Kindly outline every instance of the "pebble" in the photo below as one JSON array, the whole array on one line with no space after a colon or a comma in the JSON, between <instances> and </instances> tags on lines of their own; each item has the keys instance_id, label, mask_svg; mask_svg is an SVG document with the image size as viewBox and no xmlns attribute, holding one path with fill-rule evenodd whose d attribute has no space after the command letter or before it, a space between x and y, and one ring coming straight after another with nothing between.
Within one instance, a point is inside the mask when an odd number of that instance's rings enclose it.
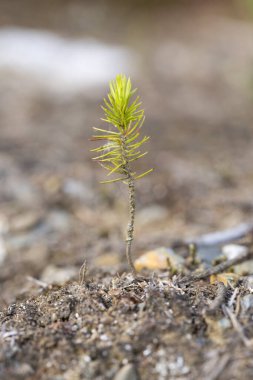
<instances>
[{"instance_id":1,"label":"pebble","mask_svg":"<svg viewBox=\"0 0 253 380\"><path fill-rule=\"evenodd\" d=\"M135 260L134 265L137 271L141 271L143 269L148 269L152 270L159 269L169 269L170 267L174 270L181 272L184 267L184 258L176 254L172 249L162 247L155 250L150 251L145 253L137 259Z\"/></svg>"},{"instance_id":2,"label":"pebble","mask_svg":"<svg viewBox=\"0 0 253 380\"><path fill-rule=\"evenodd\" d=\"M247 247L241 245L233 244L227 244L229 245L225 245L222 249L222 252L223 254L228 260L236 258L242 254L246 253L248 251Z\"/></svg>"},{"instance_id":3,"label":"pebble","mask_svg":"<svg viewBox=\"0 0 253 380\"><path fill-rule=\"evenodd\" d=\"M250 260L234 266L234 272L239 275L244 275L253 274L253 260Z\"/></svg>"},{"instance_id":4,"label":"pebble","mask_svg":"<svg viewBox=\"0 0 253 380\"><path fill-rule=\"evenodd\" d=\"M243 297L242 296L241 303L242 311L245 312L246 312L253 307L253 294L248 294Z\"/></svg>"},{"instance_id":5,"label":"pebble","mask_svg":"<svg viewBox=\"0 0 253 380\"><path fill-rule=\"evenodd\" d=\"M223 330L225 330L231 328L231 323L229 319L225 317L217 321L218 326Z\"/></svg>"},{"instance_id":6,"label":"pebble","mask_svg":"<svg viewBox=\"0 0 253 380\"><path fill-rule=\"evenodd\" d=\"M249 276L247 276L244 281L244 285L246 289L247 289L251 292L253 292L253 275Z\"/></svg>"},{"instance_id":7,"label":"pebble","mask_svg":"<svg viewBox=\"0 0 253 380\"><path fill-rule=\"evenodd\" d=\"M132 365L134 364L128 364L121 368L115 376L113 380L138 380L139 378L136 371L134 366Z\"/></svg>"},{"instance_id":8,"label":"pebble","mask_svg":"<svg viewBox=\"0 0 253 380\"><path fill-rule=\"evenodd\" d=\"M31 365L27 363L23 363L21 364L15 369L15 373L18 377L21 376L19 377L25 378L25 377L33 374L34 372L33 368L30 366Z\"/></svg>"},{"instance_id":9,"label":"pebble","mask_svg":"<svg viewBox=\"0 0 253 380\"><path fill-rule=\"evenodd\" d=\"M9 229L10 227L10 232L20 232L28 230L34 227L40 220L40 215L36 213L30 212L28 213L16 216L10 223Z\"/></svg>"},{"instance_id":10,"label":"pebble","mask_svg":"<svg viewBox=\"0 0 253 380\"><path fill-rule=\"evenodd\" d=\"M74 267L69 266L65 268L61 268L57 267L54 265L50 265L45 268L45 269L42 274L40 280L48 284L63 284L73 278L77 275L77 269Z\"/></svg>"},{"instance_id":11,"label":"pebble","mask_svg":"<svg viewBox=\"0 0 253 380\"><path fill-rule=\"evenodd\" d=\"M241 245L233 244L228 244L223 247L222 250L223 255L229 260L229 259L233 259L237 257L242 254L247 253L248 249L247 247ZM253 260L247 260L240 264L235 265L234 267L234 271L236 274L241 275L249 274L253 273Z\"/></svg>"}]
</instances>

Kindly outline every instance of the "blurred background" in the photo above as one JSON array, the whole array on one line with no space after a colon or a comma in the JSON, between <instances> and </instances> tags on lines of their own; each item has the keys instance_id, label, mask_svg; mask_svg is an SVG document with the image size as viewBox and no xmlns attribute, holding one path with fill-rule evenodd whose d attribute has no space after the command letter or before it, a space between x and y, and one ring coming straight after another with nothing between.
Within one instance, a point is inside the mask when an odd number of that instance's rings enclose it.
<instances>
[{"instance_id":1,"label":"blurred background","mask_svg":"<svg viewBox=\"0 0 253 380\"><path fill-rule=\"evenodd\" d=\"M124 270L124 238L127 219L127 189L122 185L100 185L99 181L104 179L105 174L92 160L90 137L93 125L102 127L100 103L107 92L107 84L118 72L130 75L142 98L146 114L145 130L151 136L149 155L138 164L141 169L155 168L154 173L139 181L137 188L137 209L135 255L160 246L169 246L171 241L229 227L252 219L253 157L252 117L253 81L253 0L215 1L116 1L46 0L39 2L28 0L0 0L0 262L1 304L9 303L17 296L22 298L34 283L29 276L48 282L77 278L80 266L86 258L90 269Z\"/></svg>"}]
</instances>

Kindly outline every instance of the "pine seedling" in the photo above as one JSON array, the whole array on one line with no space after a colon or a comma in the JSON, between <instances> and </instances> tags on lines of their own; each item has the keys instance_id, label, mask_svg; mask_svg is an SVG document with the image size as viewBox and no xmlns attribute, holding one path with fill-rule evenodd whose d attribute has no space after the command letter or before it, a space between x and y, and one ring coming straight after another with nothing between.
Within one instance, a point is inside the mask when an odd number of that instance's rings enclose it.
<instances>
[{"instance_id":1,"label":"pine seedling","mask_svg":"<svg viewBox=\"0 0 253 380\"><path fill-rule=\"evenodd\" d=\"M102 106L105 116L102 120L109 125L108 129L93 128L99 134L92 136L92 140L98 141L102 140L102 145L92 150L98 154L94 159L104 168L109 171L108 176L116 174L116 178L109 179L100 183L122 182L128 185L129 195L129 221L127 229L126 248L126 253L127 259L133 273L136 274L132 258L131 250L134 234L135 210L135 181L145 176L154 169L150 169L140 174L135 171L133 167L134 162L148 153L142 151L142 146L149 140L148 136L141 137L141 128L145 119L139 96L134 96L137 90L132 88L131 80L124 75L117 75L115 80L112 80L109 85L110 89L107 98L104 99L104 105Z\"/></svg>"}]
</instances>

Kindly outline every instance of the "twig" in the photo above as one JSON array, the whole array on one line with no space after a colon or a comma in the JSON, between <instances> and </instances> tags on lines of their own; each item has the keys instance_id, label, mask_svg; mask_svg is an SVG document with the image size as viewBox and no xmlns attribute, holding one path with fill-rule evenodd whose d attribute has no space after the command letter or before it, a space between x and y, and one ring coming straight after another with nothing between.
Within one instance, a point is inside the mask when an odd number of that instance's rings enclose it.
<instances>
[{"instance_id":1,"label":"twig","mask_svg":"<svg viewBox=\"0 0 253 380\"><path fill-rule=\"evenodd\" d=\"M239 287L235 288L233 293L228 303L228 307L230 308L232 307L234 302L236 299L239 292L239 288L237 288Z\"/></svg>"},{"instance_id":2,"label":"twig","mask_svg":"<svg viewBox=\"0 0 253 380\"><path fill-rule=\"evenodd\" d=\"M225 354L221 356L220 355L215 358L215 361L212 361L211 366L211 368L207 368L209 369L205 371L205 376L202 378L205 378L205 380L214 380L218 379L226 367L230 359L230 356L227 354Z\"/></svg>"},{"instance_id":3,"label":"twig","mask_svg":"<svg viewBox=\"0 0 253 380\"><path fill-rule=\"evenodd\" d=\"M253 256L253 252L245 252L240 255L238 255L238 257L228 260L208 269L204 271L191 274L191 275L183 277L182 279L178 281L179 284L183 284L186 285L192 282L195 282L206 278L207 277L220 273L226 270L232 266L240 263L247 260Z\"/></svg>"},{"instance_id":4,"label":"twig","mask_svg":"<svg viewBox=\"0 0 253 380\"><path fill-rule=\"evenodd\" d=\"M80 266L79 275L79 284L82 285L83 285L86 275L87 271L87 260L84 260L84 261L81 267Z\"/></svg>"},{"instance_id":5,"label":"twig","mask_svg":"<svg viewBox=\"0 0 253 380\"><path fill-rule=\"evenodd\" d=\"M40 287L44 289L48 288L48 284L47 283L37 279L31 276L26 276L27 280L28 280L34 283Z\"/></svg>"},{"instance_id":6,"label":"twig","mask_svg":"<svg viewBox=\"0 0 253 380\"><path fill-rule=\"evenodd\" d=\"M253 232L253 222L249 222L251 223L245 223L239 224L239 225L232 228L207 234L204 235L196 238L187 239L182 242L181 244L187 245L192 244L196 245L197 249L198 247L207 246L213 246L222 244L236 240L244 237L249 234Z\"/></svg>"},{"instance_id":7,"label":"twig","mask_svg":"<svg viewBox=\"0 0 253 380\"><path fill-rule=\"evenodd\" d=\"M236 300L235 315L238 316L241 308L241 301L240 303L241 299L241 295L239 294Z\"/></svg>"},{"instance_id":8,"label":"twig","mask_svg":"<svg viewBox=\"0 0 253 380\"><path fill-rule=\"evenodd\" d=\"M243 329L241 325L237 319L235 315L229 308L224 305L223 308L224 314L228 316L229 317L234 328L237 332L242 341L247 348L251 347L252 349L253 344L252 344L253 342L247 338L244 334Z\"/></svg>"}]
</instances>

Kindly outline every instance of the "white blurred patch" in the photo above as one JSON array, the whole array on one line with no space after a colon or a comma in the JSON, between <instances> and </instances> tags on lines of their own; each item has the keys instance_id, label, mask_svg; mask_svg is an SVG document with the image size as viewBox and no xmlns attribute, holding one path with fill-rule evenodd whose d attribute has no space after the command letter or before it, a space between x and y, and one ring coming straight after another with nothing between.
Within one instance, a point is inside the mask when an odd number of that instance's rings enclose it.
<instances>
[{"instance_id":1,"label":"white blurred patch","mask_svg":"<svg viewBox=\"0 0 253 380\"><path fill-rule=\"evenodd\" d=\"M4 235L7 231L8 230L7 223L6 219L1 215L0 216L0 265L3 263L7 253L6 248L5 242L4 239Z\"/></svg>"},{"instance_id":2,"label":"white blurred patch","mask_svg":"<svg viewBox=\"0 0 253 380\"><path fill-rule=\"evenodd\" d=\"M67 39L50 32L40 30L9 28L2 28L0 31L0 70L5 70L21 74L28 74L31 80L39 80L44 86L58 90L77 91L87 87L94 86L105 83L112 78L118 73L124 72L129 73L129 67L133 66L133 55L128 49L118 46L106 44L90 39Z\"/></svg>"}]
</instances>

